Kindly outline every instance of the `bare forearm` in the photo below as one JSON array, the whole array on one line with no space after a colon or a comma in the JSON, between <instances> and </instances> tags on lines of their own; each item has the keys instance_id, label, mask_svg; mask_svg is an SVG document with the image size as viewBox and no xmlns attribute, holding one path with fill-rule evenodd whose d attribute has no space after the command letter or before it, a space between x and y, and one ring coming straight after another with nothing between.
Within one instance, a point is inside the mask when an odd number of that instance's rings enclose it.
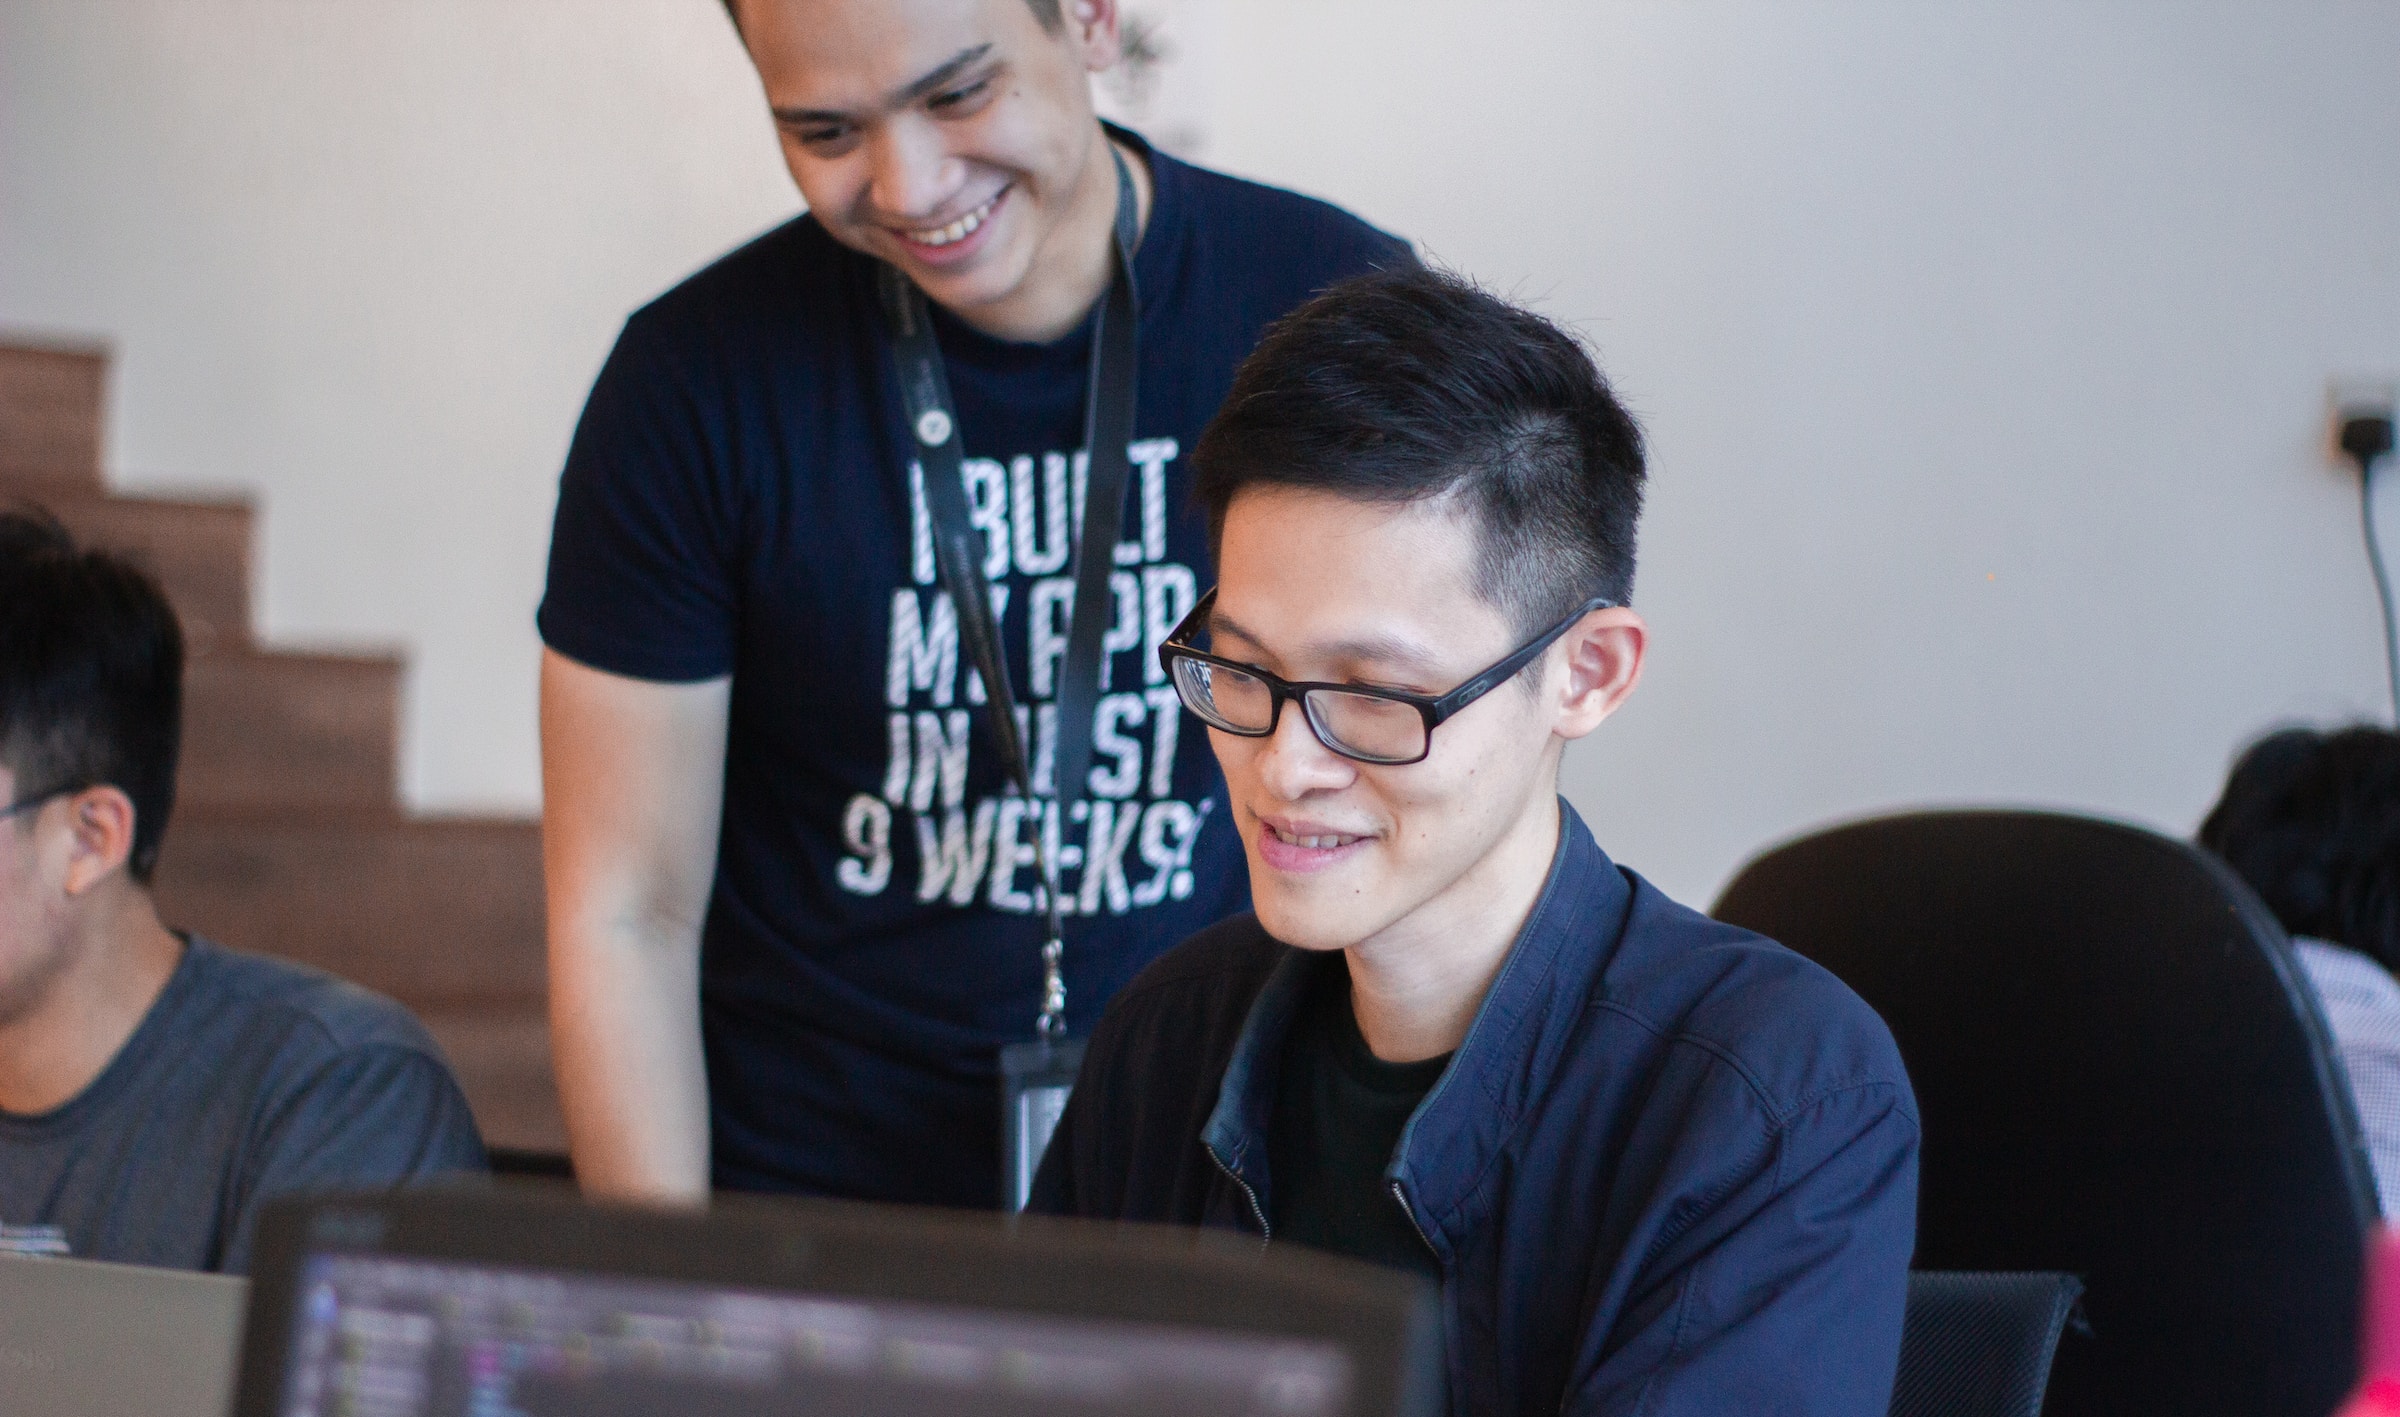
<instances>
[{"instance_id":1,"label":"bare forearm","mask_svg":"<svg viewBox=\"0 0 2400 1417\"><path fill-rule=\"evenodd\" d=\"M709 1116L698 1001L701 924L713 885L730 680L669 686L623 679L546 652L543 665L544 859L549 918L550 1007L557 1080L578 1175L588 1193L617 1198L697 1202L706 1196L709 1177Z\"/></svg>"},{"instance_id":2,"label":"bare forearm","mask_svg":"<svg viewBox=\"0 0 2400 1417\"><path fill-rule=\"evenodd\" d=\"M705 1199L709 1176L709 1117L698 1010L698 939L656 939L667 931L652 926L650 939L634 938L634 931L553 931L551 1013L557 1080L578 1178L587 1194L598 1197L690 1203Z\"/></svg>"}]
</instances>

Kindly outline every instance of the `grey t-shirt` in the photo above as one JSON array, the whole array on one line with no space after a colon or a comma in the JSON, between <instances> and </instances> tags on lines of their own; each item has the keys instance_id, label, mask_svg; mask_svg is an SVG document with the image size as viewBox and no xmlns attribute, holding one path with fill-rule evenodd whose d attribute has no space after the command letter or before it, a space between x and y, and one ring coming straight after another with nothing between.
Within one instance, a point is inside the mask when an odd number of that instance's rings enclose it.
<instances>
[{"instance_id":1,"label":"grey t-shirt","mask_svg":"<svg viewBox=\"0 0 2400 1417\"><path fill-rule=\"evenodd\" d=\"M193 936L163 991L118 1054L85 1091L52 1112L31 1116L0 1112L0 1221L16 1236L53 1229L77 1257L191 1269L246 1273L259 1203L284 1192L390 1186L451 1173L484 1171L486 1160L469 1108L430 1037L405 1009L381 996L311 969L237 952Z\"/></svg>"}]
</instances>

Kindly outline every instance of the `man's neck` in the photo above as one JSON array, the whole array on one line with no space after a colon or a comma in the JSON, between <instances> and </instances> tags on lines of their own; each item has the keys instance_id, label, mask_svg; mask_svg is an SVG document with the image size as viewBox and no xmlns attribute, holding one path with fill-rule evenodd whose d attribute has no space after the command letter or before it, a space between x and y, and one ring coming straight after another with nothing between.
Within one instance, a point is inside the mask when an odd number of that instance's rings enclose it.
<instances>
[{"instance_id":1,"label":"man's neck","mask_svg":"<svg viewBox=\"0 0 2400 1417\"><path fill-rule=\"evenodd\" d=\"M147 892L127 885L115 900L95 903L64 950L57 972L39 987L39 996L0 1026L0 1112L36 1116L67 1104L92 1084L125 1045L157 999L182 958L185 943L160 924Z\"/></svg>"},{"instance_id":2,"label":"man's neck","mask_svg":"<svg viewBox=\"0 0 2400 1417\"><path fill-rule=\"evenodd\" d=\"M1102 130L1101 140L1092 144L1067 219L1054 229L1033 258L1033 266L1016 294L991 306L952 311L960 320L995 338L1024 343L1046 343L1061 338L1080 324L1106 291L1113 276L1113 247L1118 199L1116 163L1121 153L1133 185L1138 231L1146 229L1152 206L1152 179L1146 163L1134 149L1120 146Z\"/></svg>"},{"instance_id":3,"label":"man's neck","mask_svg":"<svg viewBox=\"0 0 2400 1417\"><path fill-rule=\"evenodd\" d=\"M1483 858L1447 890L1377 936L1347 950L1352 1007L1363 1037L1376 1057L1391 1062L1420 1061L1452 1052L1460 1045L1538 899L1550 871L1562 827L1555 791L1544 791Z\"/></svg>"}]
</instances>

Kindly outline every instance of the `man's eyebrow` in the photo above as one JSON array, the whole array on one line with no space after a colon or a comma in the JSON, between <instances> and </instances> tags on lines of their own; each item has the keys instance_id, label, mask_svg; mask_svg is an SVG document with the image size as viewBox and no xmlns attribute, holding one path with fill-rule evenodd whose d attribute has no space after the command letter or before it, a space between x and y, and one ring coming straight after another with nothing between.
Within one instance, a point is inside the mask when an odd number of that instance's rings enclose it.
<instances>
[{"instance_id":1,"label":"man's eyebrow","mask_svg":"<svg viewBox=\"0 0 2400 1417\"><path fill-rule=\"evenodd\" d=\"M904 107L952 82L962 71L986 58L994 46L987 42L961 51L925 74L896 90L879 106L885 109ZM855 115L845 111L799 108L776 107L771 110L774 118L781 123L799 125L846 121Z\"/></svg>"},{"instance_id":2,"label":"man's eyebrow","mask_svg":"<svg viewBox=\"0 0 2400 1417\"><path fill-rule=\"evenodd\" d=\"M1411 641L1389 635L1367 635L1309 646L1313 657L1341 662L1387 666L1404 670L1437 671L1443 667L1434 655L1424 647ZM1229 636L1257 648L1265 648L1263 642L1220 609L1212 607L1208 627L1212 636Z\"/></svg>"}]
</instances>

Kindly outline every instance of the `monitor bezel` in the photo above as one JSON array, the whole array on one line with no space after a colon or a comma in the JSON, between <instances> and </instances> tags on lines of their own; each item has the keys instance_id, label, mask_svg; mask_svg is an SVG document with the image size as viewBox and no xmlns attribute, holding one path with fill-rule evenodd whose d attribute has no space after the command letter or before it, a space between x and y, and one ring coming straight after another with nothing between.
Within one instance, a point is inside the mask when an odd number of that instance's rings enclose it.
<instances>
[{"instance_id":1,"label":"monitor bezel","mask_svg":"<svg viewBox=\"0 0 2400 1417\"><path fill-rule=\"evenodd\" d=\"M1348 1414L1433 1414L1442 1407L1441 1338L1435 1290L1416 1276L1219 1231L924 1210L815 1199L720 1197L705 1211L588 1203L563 1185L509 1184L280 1200L266 1207L257 1236L232 1417L279 1417L303 1264L322 1254L379 1256L1142 1324L1333 1343L1351 1358L1356 1378Z\"/></svg>"}]
</instances>

